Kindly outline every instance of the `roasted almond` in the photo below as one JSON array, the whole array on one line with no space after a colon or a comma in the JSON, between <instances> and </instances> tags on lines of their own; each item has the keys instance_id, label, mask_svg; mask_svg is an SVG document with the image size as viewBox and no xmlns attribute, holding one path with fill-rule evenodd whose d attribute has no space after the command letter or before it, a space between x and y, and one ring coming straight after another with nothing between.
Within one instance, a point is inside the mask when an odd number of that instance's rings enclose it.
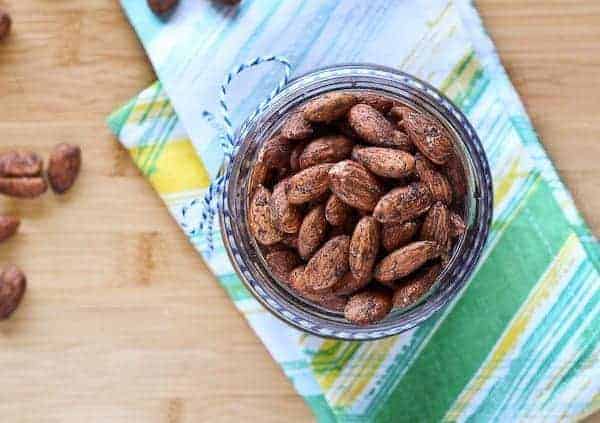
<instances>
[{"instance_id":1,"label":"roasted almond","mask_svg":"<svg viewBox=\"0 0 600 423\"><path fill-rule=\"evenodd\" d=\"M288 179L280 181L274 188L270 201L271 214L274 225L279 231L290 234L294 234L298 232L302 221L302 216L297 206L290 204L287 198L287 192L289 181Z\"/></svg>"},{"instance_id":2,"label":"roasted almond","mask_svg":"<svg viewBox=\"0 0 600 423\"><path fill-rule=\"evenodd\" d=\"M356 279L360 282L367 282L371 280L373 269L377 255L379 251L380 241L380 233L379 224L372 216L366 216L359 221L354 230L351 240L349 250L349 262L350 270Z\"/></svg>"},{"instance_id":3,"label":"roasted almond","mask_svg":"<svg viewBox=\"0 0 600 423\"><path fill-rule=\"evenodd\" d=\"M312 136L314 131L310 123L304 117L303 113L301 112L296 112L290 116L282 126L280 132L283 137L294 140L303 140L308 138Z\"/></svg>"},{"instance_id":4,"label":"roasted almond","mask_svg":"<svg viewBox=\"0 0 600 423\"><path fill-rule=\"evenodd\" d=\"M394 293L393 300L393 306L397 308L407 308L415 304L428 292L435 282L441 271L442 266L438 263L423 268L407 279L399 283Z\"/></svg>"},{"instance_id":5,"label":"roasted almond","mask_svg":"<svg viewBox=\"0 0 600 423\"><path fill-rule=\"evenodd\" d=\"M390 191L379 200L373 212L373 216L379 221L383 223L401 223L412 220L424 213L432 206L432 202L431 194L427 186L422 183L413 183L408 186L394 189Z\"/></svg>"},{"instance_id":6,"label":"roasted almond","mask_svg":"<svg viewBox=\"0 0 600 423\"><path fill-rule=\"evenodd\" d=\"M351 107L356 104L356 99L353 94L345 92L331 92L315 98L306 104L303 108L303 115L306 120L310 122L327 123L334 121L343 117L347 114Z\"/></svg>"},{"instance_id":7,"label":"roasted almond","mask_svg":"<svg viewBox=\"0 0 600 423\"><path fill-rule=\"evenodd\" d=\"M347 320L358 325L368 325L380 321L388 315L392 308L392 296L388 291L377 289L371 289L356 294L350 297L344 311L344 315Z\"/></svg>"},{"instance_id":8,"label":"roasted almond","mask_svg":"<svg viewBox=\"0 0 600 423\"><path fill-rule=\"evenodd\" d=\"M300 259L296 253L290 250L280 250L278 251L274 251L266 255L265 259L269 269L276 278L286 283L290 283L290 272L300 263Z\"/></svg>"},{"instance_id":9,"label":"roasted almond","mask_svg":"<svg viewBox=\"0 0 600 423\"><path fill-rule=\"evenodd\" d=\"M349 269L349 249L350 237L343 235L331 239L324 244L313 256L309 261L306 267L304 276L305 276L307 286L314 292L323 292L331 289Z\"/></svg>"},{"instance_id":10,"label":"roasted almond","mask_svg":"<svg viewBox=\"0 0 600 423\"><path fill-rule=\"evenodd\" d=\"M0 154L0 176L7 177L32 177L41 175L43 168L43 161L37 153L29 152L10 151Z\"/></svg>"},{"instance_id":11,"label":"roasted almond","mask_svg":"<svg viewBox=\"0 0 600 423\"><path fill-rule=\"evenodd\" d=\"M306 279L304 275L305 266L299 266L290 272L290 286L302 297L327 309L335 311L343 311L348 299L330 292L320 293L313 293L305 284Z\"/></svg>"},{"instance_id":12,"label":"roasted almond","mask_svg":"<svg viewBox=\"0 0 600 423\"><path fill-rule=\"evenodd\" d=\"M352 158L356 161L364 165L365 167L376 175L388 178L404 178L415 172L415 158L407 152L390 148L374 147L363 147L355 146L352 152Z\"/></svg>"},{"instance_id":13,"label":"roasted almond","mask_svg":"<svg viewBox=\"0 0 600 423\"><path fill-rule=\"evenodd\" d=\"M373 210L382 193L382 186L373 174L372 174L363 166L351 160L345 160L334 165L329 172L330 178L330 187L334 194L351 206L360 210L369 211Z\"/></svg>"},{"instance_id":14,"label":"roasted almond","mask_svg":"<svg viewBox=\"0 0 600 423\"><path fill-rule=\"evenodd\" d=\"M13 265L5 267L0 276L0 319L8 319L18 307L25 293L27 282L24 273L17 267Z\"/></svg>"},{"instance_id":15,"label":"roasted almond","mask_svg":"<svg viewBox=\"0 0 600 423\"><path fill-rule=\"evenodd\" d=\"M358 104L365 104L370 106L378 111L383 114L388 113L394 104L393 100L387 97L377 94L369 92L361 92L355 94Z\"/></svg>"},{"instance_id":16,"label":"roasted almond","mask_svg":"<svg viewBox=\"0 0 600 423\"><path fill-rule=\"evenodd\" d=\"M55 146L51 153L48 163L47 176L52 190L57 194L62 194L69 190L74 184L80 172L82 160L81 151L80 147L66 143L62 143Z\"/></svg>"},{"instance_id":17,"label":"roasted almond","mask_svg":"<svg viewBox=\"0 0 600 423\"><path fill-rule=\"evenodd\" d=\"M274 136L264 143L260 152L258 160L264 163L271 168L288 168L290 163L290 157L293 146L292 142L288 139L281 136Z\"/></svg>"},{"instance_id":18,"label":"roasted almond","mask_svg":"<svg viewBox=\"0 0 600 423\"><path fill-rule=\"evenodd\" d=\"M260 184L256 189L251 199L248 214L248 222L250 231L254 237L260 244L267 245L272 245L281 241L284 235L274 226L271 211L270 204L271 192Z\"/></svg>"},{"instance_id":19,"label":"roasted almond","mask_svg":"<svg viewBox=\"0 0 600 423\"><path fill-rule=\"evenodd\" d=\"M259 160L260 161L256 161L252 169L250 178L249 187L249 191L252 196L256 188L260 185L265 185L267 181L268 175L270 170L268 166L264 162Z\"/></svg>"},{"instance_id":20,"label":"roasted almond","mask_svg":"<svg viewBox=\"0 0 600 423\"><path fill-rule=\"evenodd\" d=\"M26 199L30 199L38 197L47 191L48 185L44 178L40 177L22 177L16 178L0 177L0 193L8 196Z\"/></svg>"},{"instance_id":21,"label":"roasted almond","mask_svg":"<svg viewBox=\"0 0 600 423\"><path fill-rule=\"evenodd\" d=\"M423 114L407 108L402 109L403 121L402 119L403 126L406 130L411 141L423 155L436 164L441 165L449 161L453 154L453 149L451 140L445 129L438 123L432 120Z\"/></svg>"},{"instance_id":22,"label":"roasted almond","mask_svg":"<svg viewBox=\"0 0 600 423\"><path fill-rule=\"evenodd\" d=\"M20 219L16 217L12 216L0 216L0 243L10 238L15 235L20 225Z\"/></svg>"},{"instance_id":23,"label":"roasted almond","mask_svg":"<svg viewBox=\"0 0 600 423\"><path fill-rule=\"evenodd\" d=\"M350 157L354 143L346 137L341 135L330 135L321 137L314 140L307 144L299 158L299 167L303 169L322 163L335 163Z\"/></svg>"},{"instance_id":24,"label":"roasted almond","mask_svg":"<svg viewBox=\"0 0 600 423\"><path fill-rule=\"evenodd\" d=\"M417 173L422 182L426 184L432 195L433 201L440 201L447 205L451 205L453 198L453 191L447 178L443 174L436 170L435 165L426 158L417 153L416 160L416 167Z\"/></svg>"},{"instance_id":25,"label":"roasted almond","mask_svg":"<svg viewBox=\"0 0 600 423\"><path fill-rule=\"evenodd\" d=\"M338 281L332 289L332 293L338 296L345 296L353 294L363 288L369 284L369 280L364 279L362 280L356 279L351 271L349 271Z\"/></svg>"},{"instance_id":26,"label":"roasted almond","mask_svg":"<svg viewBox=\"0 0 600 423\"><path fill-rule=\"evenodd\" d=\"M444 247L448 245L450 228L449 230L449 213L447 207L442 203L438 201L430 208L426 215L420 230L420 240L433 241L440 246Z\"/></svg>"},{"instance_id":27,"label":"roasted almond","mask_svg":"<svg viewBox=\"0 0 600 423\"><path fill-rule=\"evenodd\" d=\"M454 212L450 212L449 217L449 231L450 237L455 238L463 234L466 230L466 226L461 216Z\"/></svg>"},{"instance_id":28,"label":"roasted almond","mask_svg":"<svg viewBox=\"0 0 600 423\"><path fill-rule=\"evenodd\" d=\"M320 246L324 242L327 231L327 223L325 217L325 207L322 205L317 205L309 211L302 221L298 234L298 242L297 240L298 251L300 255L304 260L308 260L312 255Z\"/></svg>"},{"instance_id":29,"label":"roasted almond","mask_svg":"<svg viewBox=\"0 0 600 423\"><path fill-rule=\"evenodd\" d=\"M395 281L408 275L415 271L428 261L438 257L442 254L442 250L435 242L427 241L418 241L407 245L393 252L380 261L377 265L374 272L374 278L378 281L385 284Z\"/></svg>"},{"instance_id":30,"label":"roasted almond","mask_svg":"<svg viewBox=\"0 0 600 423\"><path fill-rule=\"evenodd\" d=\"M390 223L382 225L382 246L389 252L390 252L411 242L416 234L418 227L417 223L413 221L402 223Z\"/></svg>"},{"instance_id":31,"label":"roasted almond","mask_svg":"<svg viewBox=\"0 0 600 423\"><path fill-rule=\"evenodd\" d=\"M288 196L288 201L292 204L302 204L318 198L327 192L329 188L329 172L333 165L331 164L320 164L305 169L295 174L289 179Z\"/></svg>"},{"instance_id":32,"label":"roasted almond","mask_svg":"<svg viewBox=\"0 0 600 423\"><path fill-rule=\"evenodd\" d=\"M447 178L451 185L453 191L455 204L462 204L465 196L467 192L467 185L464 170L462 165L459 159L454 154L446 164L444 168L444 172Z\"/></svg>"},{"instance_id":33,"label":"roasted almond","mask_svg":"<svg viewBox=\"0 0 600 423\"><path fill-rule=\"evenodd\" d=\"M404 145L407 141L399 134L395 134L397 131L391 123L386 119L384 115L372 107L366 104L358 104L351 108L348 117L348 121L351 127L361 139L370 144L378 146L391 147L399 147Z\"/></svg>"},{"instance_id":34,"label":"roasted almond","mask_svg":"<svg viewBox=\"0 0 600 423\"><path fill-rule=\"evenodd\" d=\"M331 194L327 201L325 208L325 216L327 221L333 226L341 226L346 224L350 218L352 214L352 208L338 197L335 194Z\"/></svg>"},{"instance_id":35,"label":"roasted almond","mask_svg":"<svg viewBox=\"0 0 600 423\"><path fill-rule=\"evenodd\" d=\"M299 159L305 147L305 143L298 143L293 149L290 156L290 170L295 173L299 171L300 169L300 164Z\"/></svg>"}]
</instances>

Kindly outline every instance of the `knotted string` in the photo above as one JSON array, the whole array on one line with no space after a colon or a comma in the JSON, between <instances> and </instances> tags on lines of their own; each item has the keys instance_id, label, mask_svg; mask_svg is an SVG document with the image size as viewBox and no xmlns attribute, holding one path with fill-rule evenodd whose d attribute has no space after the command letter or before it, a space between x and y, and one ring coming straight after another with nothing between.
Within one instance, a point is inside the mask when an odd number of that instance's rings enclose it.
<instances>
[{"instance_id":1,"label":"knotted string","mask_svg":"<svg viewBox=\"0 0 600 423\"><path fill-rule=\"evenodd\" d=\"M290 62L286 58L279 56L268 56L266 57L258 57L246 63L240 65L229 73L220 88L220 97L219 104L222 117L223 125L219 123L212 113L205 111L201 114L219 134L219 141L224 154L224 158L219 176L212 182L202 201L195 199L182 208L182 226L189 236L196 236L204 232L207 245L206 253L210 255L214 250L214 241L213 236L214 220L219 208L218 198L221 194L228 176L227 168L234 155L240 140L236 140L229 109L226 100L228 88L236 76L246 70L266 62L277 62L284 65L284 76L271 92L256 108L246 120L251 122L257 115L263 111L272 100L288 83L292 70ZM199 222L195 222L194 212L201 205L202 209ZM188 223L188 219L193 221Z\"/></svg>"}]
</instances>

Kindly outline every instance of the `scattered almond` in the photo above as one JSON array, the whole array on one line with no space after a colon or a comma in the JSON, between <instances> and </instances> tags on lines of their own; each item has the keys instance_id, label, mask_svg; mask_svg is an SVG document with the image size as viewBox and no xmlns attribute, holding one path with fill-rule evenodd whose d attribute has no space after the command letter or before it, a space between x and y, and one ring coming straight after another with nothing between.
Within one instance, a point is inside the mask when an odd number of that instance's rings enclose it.
<instances>
[{"instance_id":1,"label":"scattered almond","mask_svg":"<svg viewBox=\"0 0 600 423\"><path fill-rule=\"evenodd\" d=\"M71 188L75 182L79 174L81 166L81 149L77 146L63 143L56 146L51 153L48 164L47 174L50 185L56 194L63 194Z\"/></svg>"},{"instance_id":2,"label":"scattered almond","mask_svg":"<svg viewBox=\"0 0 600 423\"><path fill-rule=\"evenodd\" d=\"M11 265L4 269L0 275L0 319L6 319L10 317L18 307L25 293L27 282L24 274L18 267Z\"/></svg>"},{"instance_id":3,"label":"scattered almond","mask_svg":"<svg viewBox=\"0 0 600 423\"><path fill-rule=\"evenodd\" d=\"M20 219L16 217L12 216L4 216L0 215L0 243L10 238L16 234L20 225Z\"/></svg>"},{"instance_id":4,"label":"scattered almond","mask_svg":"<svg viewBox=\"0 0 600 423\"><path fill-rule=\"evenodd\" d=\"M43 168L43 161L38 154L31 152L24 152L10 151L5 153L0 154L0 176L5 177L33 177L41 175Z\"/></svg>"}]
</instances>

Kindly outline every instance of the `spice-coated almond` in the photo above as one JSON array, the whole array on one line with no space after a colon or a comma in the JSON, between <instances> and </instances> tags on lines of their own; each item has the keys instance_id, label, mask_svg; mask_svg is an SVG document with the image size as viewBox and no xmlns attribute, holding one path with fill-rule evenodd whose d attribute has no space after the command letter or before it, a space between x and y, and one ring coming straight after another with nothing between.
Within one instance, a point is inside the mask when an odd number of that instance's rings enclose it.
<instances>
[{"instance_id":1,"label":"spice-coated almond","mask_svg":"<svg viewBox=\"0 0 600 423\"><path fill-rule=\"evenodd\" d=\"M443 171L451 185L453 191L455 204L462 204L467 191L467 182L462 164L455 154L453 155L446 164Z\"/></svg>"},{"instance_id":2,"label":"spice-coated almond","mask_svg":"<svg viewBox=\"0 0 600 423\"><path fill-rule=\"evenodd\" d=\"M313 292L323 292L331 289L349 269L349 249L350 237L343 235L331 239L324 244L313 256L309 261L306 267L305 272L306 284Z\"/></svg>"},{"instance_id":3,"label":"spice-coated almond","mask_svg":"<svg viewBox=\"0 0 600 423\"><path fill-rule=\"evenodd\" d=\"M388 291L377 289L370 289L351 296L344 310L344 315L347 320L358 325L368 325L380 321L388 315L392 308L392 296Z\"/></svg>"},{"instance_id":4,"label":"spice-coated almond","mask_svg":"<svg viewBox=\"0 0 600 423\"><path fill-rule=\"evenodd\" d=\"M289 278L291 287L302 297L327 309L335 311L343 311L348 300L346 298L331 292L319 293L314 293L307 287L305 282L306 280L304 276L305 266L301 265L292 270Z\"/></svg>"},{"instance_id":5,"label":"spice-coated almond","mask_svg":"<svg viewBox=\"0 0 600 423\"><path fill-rule=\"evenodd\" d=\"M374 272L374 277L378 282L387 283L395 281L410 274L418 269L428 261L440 256L442 252L441 248L435 242L427 241L418 241L407 245L393 252L380 261L377 265Z\"/></svg>"},{"instance_id":6,"label":"spice-coated almond","mask_svg":"<svg viewBox=\"0 0 600 423\"><path fill-rule=\"evenodd\" d=\"M296 253L290 250L280 250L278 251L274 251L266 255L265 259L272 274L278 279L287 283L290 281L290 272L300 263L300 259Z\"/></svg>"},{"instance_id":7,"label":"spice-coated almond","mask_svg":"<svg viewBox=\"0 0 600 423\"><path fill-rule=\"evenodd\" d=\"M62 194L69 190L74 184L79 174L81 166L81 151L80 147L71 144L61 143L54 148L49 159L47 173L49 183L54 192L58 194Z\"/></svg>"},{"instance_id":8,"label":"spice-coated almond","mask_svg":"<svg viewBox=\"0 0 600 423\"><path fill-rule=\"evenodd\" d=\"M407 108L405 108L402 113L403 118L402 122L412 142L423 155L433 162L439 165L445 164L453 156L453 149L451 140L445 129L439 123L435 122L423 114Z\"/></svg>"},{"instance_id":9,"label":"spice-coated almond","mask_svg":"<svg viewBox=\"0 0 600 423\"><path fill-rule=\"evenodd\" d=\"M369 284L370 281L366 279L360 280L354 277L353 273L349 271L336 283L332 289L332 293L338 296L345 296L353 294L360 290Z\"/></svg>"},{"instance_id":10,"label":"spice-coated almond","mask_svg":"<svg viewBox=\"0 0 600 423\"><path fill-rule=\"evenodd\" d=\"M351 240L349 250L349 262L350 270L356 279L362 282L371 280L373 269L377 255L379 251L380 241L380 231L379 224L372 216L366 216L359 221L354 230Z\"/></svg>"},{"instance_id":11,"label":"spice-coated almond","mask_svg":"<svg viewBox=\"0 0 600 423\"><path fill-rule=\"evenodd\" d=\"M15 235L20 225L20 219L16 217L12 216L4 216L0 215L0 243L10 238Z\"/></svg>"},{"instance_id":12,"label":"spice-coated almond","mask_svg":"<svg viewBox=\"0 0 600 423\"><path fill-rule=\"evenodd\" d=\"M326 193L329 188L329 171L333 165L331 164L319 164L303 170L290 177L288 189L288 201L292 204L302 204L317 199Z\"/></svg>"},{"instance_id":13,"label":"spice-coated almond","mask_svg":"<svg viewBox=\"0 0 600 423\"><path fill-rule=\"evenodd\" d=\"M27 282L24 274L18 267L11 265L5 268L0 275L0 319L6 319L10 317L18 307L25 293Z\"/></svg>"},{"instance_id":14,"label":"spice-coated almond","mask_svg":"<svg viewBox=\"0 0 600 423\"><path fill-rule=\"evenodd\" d=\"M260 185L265 185L267 180L270 169L264 162L259 160L254 165L252 169L250 178L249 187L249 191L252 196L256 188Z\"/></svg>"},{"instance_id":15,"label":"spice-coated almond","mask_svg":"<svg viewBox=\"0 0 600 423\"><path fill-rule=\"evenodd\" d=\"M290 204L287 198L287 191L289 180L281 180L274 188L270 201L271 215L275 226L279 231L290 234L294 234L298 232L302 221L302 216L299 209L294 205Z\"/></svg>"},{"instance_id":16,"label":"spice-coated almond","mask_svg":"<svg viewBox=\"0 0 600 423\"><path fill-rule=\"evenodd\" d=\"M40 176L43 169L43 161L37 153L29 152L10 151L0 154L0 176L7 177L27 177Z\"/></svg>"},{"instance_id":17,"label":"spice-coated almond","mask_svg":"<svg viewBox=\"0 0 600 423\"><path fill-rule=\"evenodd\" d=\"M325 217L325 207L322 205L317 205L309 211L303 220L298 233L298 240L297 244L299 254L304 260L308 260L312 255L320 246L325 240L327 229L327 223Z\"/></svg>"},{"instance_id":18,"label":"spice-coated almond","mask_svg":"<svg viewBox=\"0 0 600 423\"><path fill-rule=\"evenodd\" d=\"M444 247L448 246L450 228L449 230L449 212L446 206L441 202L436 202L429 210L426 215L420 230L420 239L423 240L436 242L440 246Z\"/></svg>"},{"instance_id":19,"label":"spice-coated almond","mask_svg":"<svg viewBox=\"0 0 600 423\"><path fill-rule=\"evenodd\" d=\"M333 226L341 226L346 224L350 218L352 214L352 208L338 197L334 194L331 194L326 203L325 210L325 216L327 221Z\"/></svg>"},{"instance_id":20,"label":"spice-coated almond","mask_svg":"<svg viewBox=\"0 0 600 423\"><path fill-rule=\"evenodd\" d=\"M289 167L290 156L294 146L290 140L281 136L274 136L265 142L262 147L258 160L264 162L269 168L285 168Z\"/></svg>"},{"instance_id":21,"label":"spice-coated almond","mask_svg":"<svg viewBox=\"0 0 600 423\"><path fill-rule=\"evenodd\" d=\"M466 226L461 216L454 212L450 212L449 217L449 231L451 238L455 238L463 234L466 230Z\"/></svg>"},{"instance_id":22,"label":"spice-coated almond","mask_svg":"<svg viewBox=\"0 0 600 423\"><path fill-rule=\"evenodd\" d=\"M293 149L290 156L290 170L295 173L299 171L300 169L300 164L299 159L305 147L305 143L298 143Z\"/></svg>"},{"instance_id":23,"label":"spice-coated almond","mask_svg":"<svg viewBox=\"0 0 600 423\"><path fill-rule=\"evenodd\" d=\"M343 201L351 206L360 210L369 211L373 210L382 193L382 186L373 174L372 174L363 166L351 160L346 160L337 163L331 169L329 173L331 190Z\"/></svg>"},{"instance_id":24,"label":"spice-coated almond","mask_svg":"<svg viewBox=\"0 0 600 423\"><path fill-rule=\"evenodd\" d=\"M331 92L315 98L306 104L303 108L303 114L305 119L310 122L326 123L334 121L345 116L353 105L356 104L356 99L353 94L345 92Z\"/></svg>"},{"instance_id":25,"label":"spice-coated almond","mask_svg":"<svg viewBox=\"0 0 600 423\"><path fill-rule=\"evenodd\" d=\"M398 132L390 122L386 119L384 115L372 107L366 104L358 104L351 108L348 114L348 121L351 127L361 139L370 144L378 146L402 148L406 147L407 139L401 134L395 134Z\"/></svg>"},{"instance_id":26,"label":"spice-coated almond","mask_svg":"<svg viewBox=\"0 0 600 423\"><path fill-rule=\"evenodd\" d=\"M148 0L148 4L151 10L157 15L161 16L168 13L172 11L177 4L179 0Z\"/></svg>"},{"instance_id":27,"label":"spice-coated almond","mask_svg":"<svg viewBox=\"0 0 600 423\"><path fill-rule=\"evenodd\" d=\"M442 268L440 264L436 263L429 266L425 267L417 272L409 278L400 282L394 293L393 300L393 306L397 308L407 308L415 304L430 290L440 273Z\"/></svg>"},{"instance_id":28,"label":"spice-coated almond","mask_svg":"<svg viewBox=\"0 0 600 423\"><path fill-rule=\"evenodd\" d=\"M394 104L393 100L387 97L377 94L369 92L361 92L356 94L355 94L358 104L365 104L370 106L378 111L383 114L388 113Z\"/></svg>"},{"instance_id":29,"label":"spice-coated almond","mask_svg":"<svg viewBox=\"0 0 600 423\"><path fill-rule=\"evenodd\" d=\"M416 169L421 181L427 185L432 195L433 201L440 201L447 205L451 205L453 198L453 191L447 178L443 174L436 170L435 166L426 158L417 153L416 160Z\"/></svg>"},{"instance_id":30,"label":"spice-coated almond","mask_svg":"<svg viewBox=\"0 0 600 423\"><path fill-rule=\"evenodd\" d=\"M351 140L344 136L340 135L330 135L318 138L307 144L299 158L299 167L303 169L322 163L335 163L344 159L349 158L354 144Z\"/></svg>"},{"instance_id":31,"label":"spice-coated almond","mask_svg":"<svg viewBox=\"0 0 600 423\"><path fill-rule=\"evenodd\" d=\"M389 223L382 226L381 236L382 238L382 246L389 252L390 252L411 242L416 234L419 225L413 221L401 223Z\"/></svg>"},{"instance_id":32,"label":"spice-coated almond","mask_svg":"<svg viewBox=\"0 0 600 423\"><path fill-rule=\"evenodd\" d=\"M12 178L0 177L0 193L8 196L26 199L30 199L38 197L47 191L48 185L44 178L40 177L32 177Z\"/></svg>"},{"instance_id":33,"label":"spice-coated almond","mask_svg":"<svg viewBox=\"0 0 600 423\"><path fill-rule=\"evenodd\" d=\"M404 178L415 172L415 158L407 152L390 148L374 147L363 147L355 146L352 152L352 158L356 161L362 164L370 171L379 176L389 178Z\"/></svg>"},{"instance_id":34,"label":"spice-coated almond","mask_svg":"<svg viewBox=\"0 0 600 423\"><path fill-rule=\"evenodd\" d=\"M428 188L422 183L413 183L408 186L394 189L390 191L381 198L377 204L373 212L373 216L382 223L401 223L412 220L424 213L429 209L432 204L431 194Z\"/></svg>"},{"instance_id":35,"label":"spice-coated almond","mask_svg":"<svg viewBox=\"0 0 600 423\"><path fill-rule=\"evenodd\" d=\"M270 206L271 192L260 184L256 189L252 197L249 208L248 217L248 222L250 230L255 239L261 244L266 245L272 245L281 241L284 235L274 226Z\"/></svg>"},{"instance_id":36,"label":"spice-coated almond","mask_svg":"<svg viewBox=\"0 0 600 423\"><path fill-rule=\"evenodd\" d=\"M280 132L283 137L294 140L303 140L308 138L312 136L314 131L310 123L306 120L301 112L295 112L288 118L281 128Z\"/></svg>"}]
</instances>

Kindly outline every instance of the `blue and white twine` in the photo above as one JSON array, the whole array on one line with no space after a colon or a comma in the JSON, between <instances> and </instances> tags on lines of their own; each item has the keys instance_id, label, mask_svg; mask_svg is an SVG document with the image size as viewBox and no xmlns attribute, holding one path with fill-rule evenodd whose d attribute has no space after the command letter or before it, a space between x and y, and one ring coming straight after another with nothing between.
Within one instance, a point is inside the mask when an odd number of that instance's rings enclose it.
<instances>
[{"instance_id":1,"label":"blue and white twine","mask_svg":"<svg viewBox=\"0 0 600 423\"><path fill-rule=\"evenodd\" d=\"M257 115L263 111L276 95L280 93L287 84L290 77L292 68L290 63L286 58L279 56L258 57L238 66L228 74L220 89L220 98L219 102L224 128L221 127L210 112L204 111L203 116L216 129L223 132L219 136L220 142L224 155L222 169L227 169L240 140L235 140L235 134L226 100L227 90L235 77L246 70L266 62L277 62L284 65L284 76L278 84L271 92L256 108L248 117L247 122L255 119ZM195 199L182 208L183 228L191 237L204 233L207 245L206 253L210 255L214 250L214 242L213 235L215 215L218 211L219 204L217 200L222 191L229 174L229 170L222 170L220 175L213 181L201 202ZM193 209L201 205L202 207L200 221L187 223L193 215Z\"/></svg>"}]
</instances>

